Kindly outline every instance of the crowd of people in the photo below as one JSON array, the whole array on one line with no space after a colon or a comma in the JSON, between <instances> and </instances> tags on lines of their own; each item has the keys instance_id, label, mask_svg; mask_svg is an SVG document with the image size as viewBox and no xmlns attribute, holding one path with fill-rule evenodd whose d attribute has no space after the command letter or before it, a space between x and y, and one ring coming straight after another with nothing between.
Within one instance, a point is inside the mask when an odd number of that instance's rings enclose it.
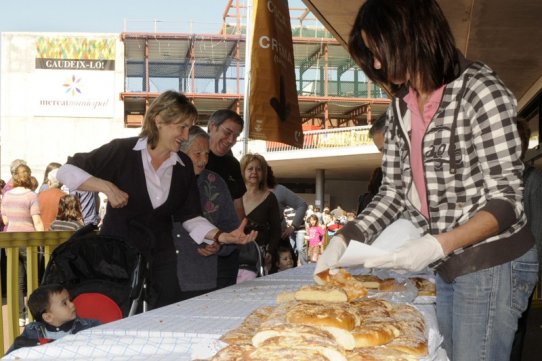
<instances>
[{"instance_id":1,"label":"crowd of people","mask_svg":"<svg viewBox=\"0 0 542 361\"><path fill-rule=\"evenodd\" d=\"M154 101L147 112L139 137L114 140L88 153L78 153L68 158L67 163L50 162L45 171L44 180L39 189L31 183L32 171L23 159L14 160L11 167L12 177L4 186L1 207L4 232L76 230L87 224L95 224L103 234L125 239L136 246L151 262L151 284L157 295L150 306L158 307L298 265L317 261L324 248L324 241L347 221L347 214L339 207L331 212L327 206L323 211L308 205L301 197L276 181L273 171L262 155L248 153L239 161L232 155L231 150L244 126L242 118L232 110L218 110L210 118L207 132L194 124L198 111L183 94L167 90ZM28 322L24 301L26 265L25 250L20 250L20 325ZM151 231L145 234L131 222L136 222ZM101 210L99 192L105 197L105 210Z\"/></svg>"},{"instance_id":2,"label":"crowd of people","mask_svg":"<svg viewBox=\"0 0 542 361\"><path fill-rule=\"evenodd\" d=\"M60 230L76 230L84 225L84 219L78 198L61 189L62 185L56 177L56 173L61 164L53 162L47 166L43 182L38 191L38 185L34 182L31 169L23 159L17 159L12 162L10 167L11 177L2 188L0 202L1 224L2 231L9 232L22 232ZM26 293L26 250L22 247L19 251L19 324L23 327L28 321L26 307L24 300ZM41 253L39 259L41 269L43 269L43 258Z\"/></svg>"}]
</instances>

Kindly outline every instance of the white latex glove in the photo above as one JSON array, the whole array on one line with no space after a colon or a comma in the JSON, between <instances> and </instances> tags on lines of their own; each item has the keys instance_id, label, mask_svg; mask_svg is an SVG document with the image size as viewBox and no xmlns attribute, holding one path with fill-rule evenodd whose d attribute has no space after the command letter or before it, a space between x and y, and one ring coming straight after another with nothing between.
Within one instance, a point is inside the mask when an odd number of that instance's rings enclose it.
<instances>
[{"instance_id":1,"label":"white latex glove","mask_svg":"<svg viewBox=\"0 0 542 361\"><path fill-rule=\"evenodd\" d=\"M322 254L319 257L315 268L314 275L328 269L331 269L338 261L344 253L347 247L344 239L340 236L334 236L332 238ZM315 281L317 278L315 276Z\"/></svg>"},{"instance_id":2,"label":"white latex glove","mask_svg":"<svg viewBox=\"0 0 542 361\"><path fill-rule=\"evenodd\" d=\"M403 269L409 271L420 271L430 264L444 257L444 252L442 247L438 240L430 234L427 234L420 238L408 241L403 245L395 250L389 255L377 257L365 262L364 266L367 268L386 268Z\"/></svg>"}]
</instances>

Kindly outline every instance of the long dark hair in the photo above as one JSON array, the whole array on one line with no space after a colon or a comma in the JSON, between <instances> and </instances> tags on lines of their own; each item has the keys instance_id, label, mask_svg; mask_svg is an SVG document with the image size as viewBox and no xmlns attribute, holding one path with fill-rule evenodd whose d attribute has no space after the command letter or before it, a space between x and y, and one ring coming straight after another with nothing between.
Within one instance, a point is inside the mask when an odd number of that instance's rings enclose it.
<instances>
[{"instance_id":1,"label":"long dark hair","mask_svg":"<svg viewBox=\"0 0 542 361\"><path fill-rule=\"evenodd\" d=\"M419 91L429 93L458 77L458 51L449 25L441 9L435 0L367 0L361 7L358 13L349 37L349 51L352 57L370 79L388 88L394 93L405 84L392 84L393 80L402 81L408 78L417 85ZM375 57L382 65L381 69L374 69L373 64ZM365 45L361 32L365 34L369 48Z\"/></svg>"}]
</instances>

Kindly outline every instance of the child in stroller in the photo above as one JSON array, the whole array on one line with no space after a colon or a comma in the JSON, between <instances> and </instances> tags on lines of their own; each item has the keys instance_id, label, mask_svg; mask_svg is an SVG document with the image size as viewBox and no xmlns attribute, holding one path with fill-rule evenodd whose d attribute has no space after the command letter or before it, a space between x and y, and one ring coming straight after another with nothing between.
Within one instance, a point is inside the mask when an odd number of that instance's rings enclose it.
<instances>
[{"instance_id":1,"label":"child in stroller","mask_svg":"<svg viewBox=\"0 0 542 361\"><path fill-rule=\"evenodd\" d=\"M120 308L124 317L132 315L139 311L141 303L145 312L145 306L143 301L147 300L146 290L146 278L148 265L139 251L127 242L114 237L99 235L94 232L95 227L91 225L80 229L66 242L55 249L42 279L42 285L57 283L64 286L74 298L83 293L101 293L112 299Z\"/></svg>"},{"instance_id":2,"label":"child in stroller","mask_svg":"<svg viewBox=\"0 0 542 361\"><path fill-rule=\"evenodd\" d=\"M29 297L28 302L28 307L35 321L27 325L21 335L17 337L7 353L22 347L34 346L50 342L69 334L74 334L80 331L99 325L101 322L91 319L77 318L75 305L71 301L69 291L61 285L57 284L39 286Z\"/></svg>"}]
</instances>

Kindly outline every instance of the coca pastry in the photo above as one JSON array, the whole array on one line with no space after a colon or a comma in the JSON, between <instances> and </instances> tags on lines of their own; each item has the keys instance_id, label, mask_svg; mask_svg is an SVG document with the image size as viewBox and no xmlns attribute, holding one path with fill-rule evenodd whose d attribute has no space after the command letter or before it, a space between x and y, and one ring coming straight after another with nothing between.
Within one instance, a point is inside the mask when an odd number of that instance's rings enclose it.
<instances>
[{"instance_id":1,"label":"coca pastry","mask_svg":"<svg viewBox=\"0 0 542 361\"><path fill-rule=\"evenodd\" d=\"M212 361L233 360L243 361L252 360L260 361L275 360L314 361L358 361L365 360L384 361L388 360L401 361L417 360L428 354L428 344L424 317L415 307L401 303L396 303L380 299L366 299L367 289L363 284L369 288L380 289L385 281L372 277L359 278L351 276L345 269L335 274L323 273L318 275L319 285L308 285L279 298L282 302L274 307L263 307L252 312L239 327L226 333L220 340L230 344L214 356Z\"/></svg>"}]
</instances>

